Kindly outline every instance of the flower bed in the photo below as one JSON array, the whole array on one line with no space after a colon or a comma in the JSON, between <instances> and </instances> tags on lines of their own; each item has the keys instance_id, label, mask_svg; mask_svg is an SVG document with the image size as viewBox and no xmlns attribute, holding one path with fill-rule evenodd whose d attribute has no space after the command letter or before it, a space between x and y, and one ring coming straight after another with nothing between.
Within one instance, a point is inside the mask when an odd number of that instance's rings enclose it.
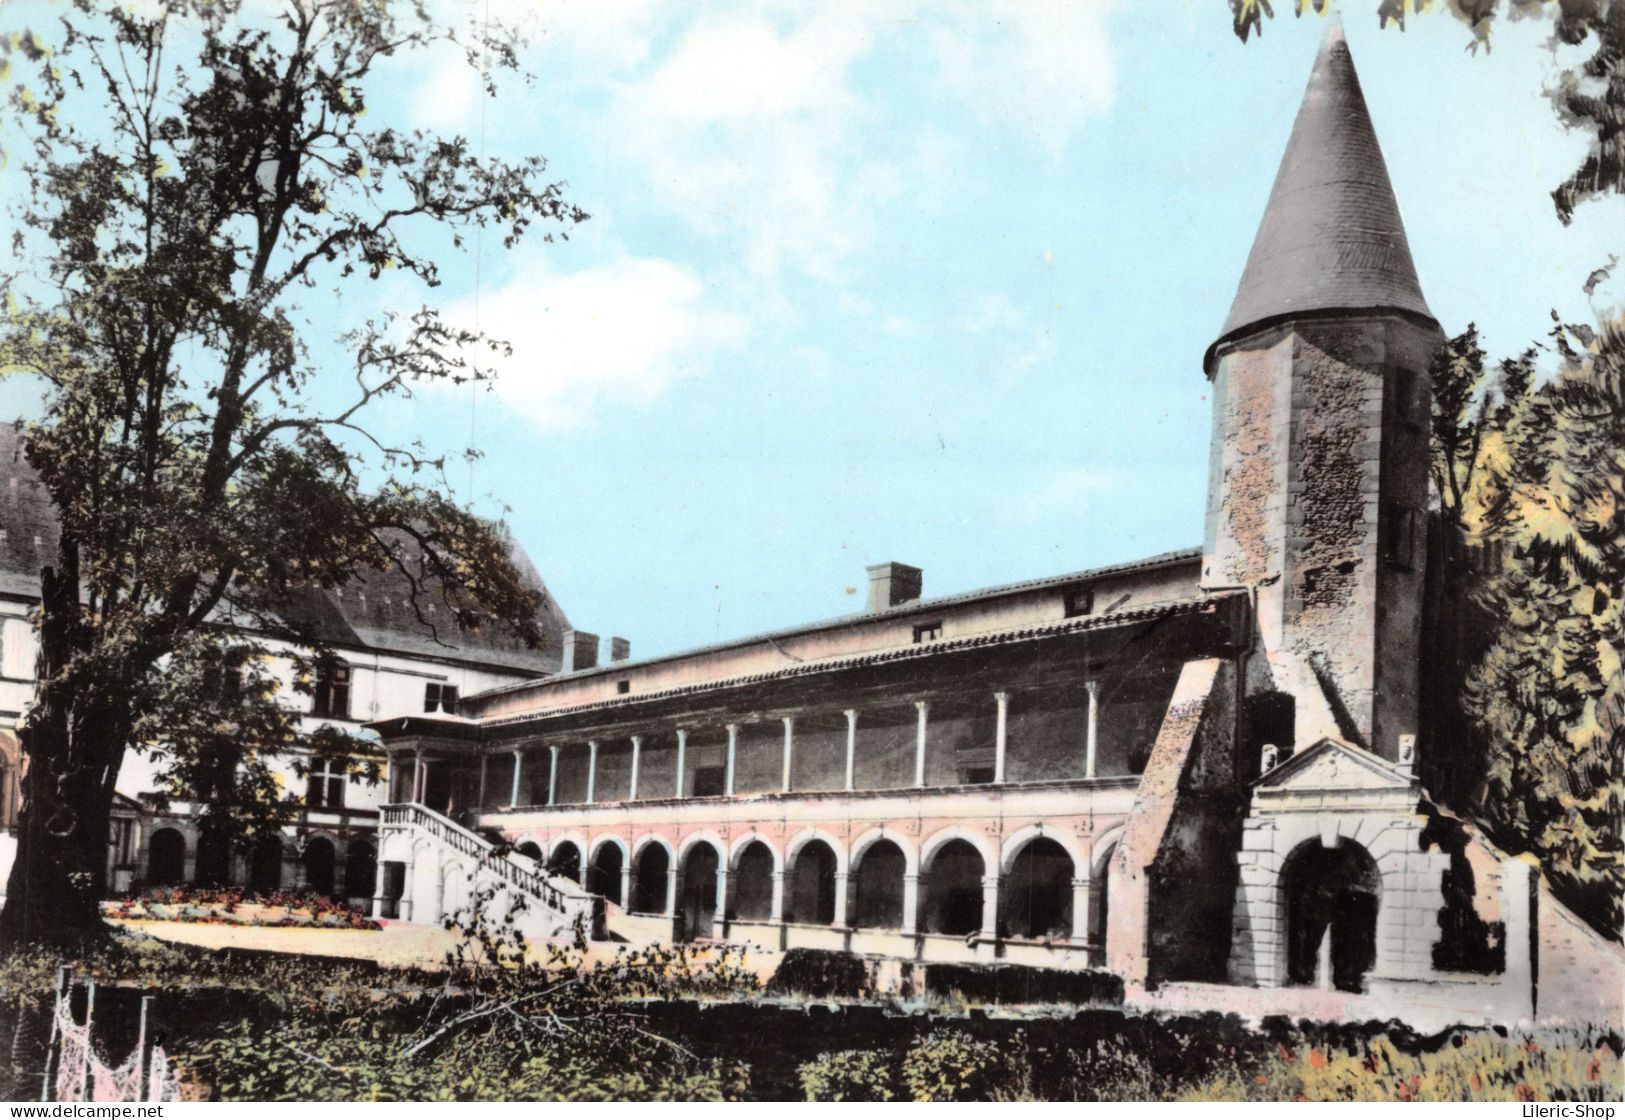
<instances>
[{"instance_id":1,"label":"flower bed","mask_svg":"<svg viewBox=\"0 0 1625 1120\"><path fill-rule=\"evenodd\" d=\"M349 904L310 893L276 892L255 895L240 888L215 889L178 887L157 889L137 898L103 902L102 909L106 917L127 920L164 921L294 928L377 930L382 926Z\"/></svg>"}]
</instances>

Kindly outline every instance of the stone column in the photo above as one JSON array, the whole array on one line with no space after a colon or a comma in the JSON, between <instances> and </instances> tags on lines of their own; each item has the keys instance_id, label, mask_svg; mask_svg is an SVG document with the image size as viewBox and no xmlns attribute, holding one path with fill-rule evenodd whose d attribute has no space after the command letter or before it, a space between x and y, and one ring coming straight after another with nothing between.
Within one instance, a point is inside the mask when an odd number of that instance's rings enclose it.
<instances>
[{"instance_id":1,"label":"stone column","mask_svg":"<svg viewBox=\"0 0 1625 1120\"><path fill-rule=\"evenodd\" d=\"M620 875L620 894L619 903L624 911L630 911L632 867L629 859L622 867Z\"/></svg>"},{"instance_id":2,"label":"stone column","mask_svg":"<svg viewBox=\"0 0 1625 1120\"><path fill-rule=\"evenodd\" d=\"M845 929L848 925L847 917L849 873L844 870L840 870L835 873L834 880L834 901L833 926L838 929Z\"/></svg>"},{"instance_id":3,"label":"stone column","mask_svg":"<svg viewBox=\"0 0 1625 1120\"><path fill-rule=\"evenodd\" d=\"M484 810L487 788L488 754L482 753L480 757L480 764L478 790L476 801L476 809Z\"/></svg>"},{"instance_id":4,"label":"stone column","mask_svg":"<svg viewBox=\"0 0 1625 1120\"><path fill-rule=\"evenodd\" d=\"M561 746L553 743L550 747L550 761L548 795L548 806L556 805L557 789L558 767Z\"/></svg>"},{"instance_id":5,"label":"stone column","mask_svg":"<svg viewBox=\"0 0 1625 1120\"><path fill-rule=\"evenodd\" d=\"M1086 741L1085 778L1093 778L1097 776L1097 732L1098 710L1098 682L1091 680L1086 685L1088 696Z\"/></svg>"},{"instance_id":6,"label":"stone column","mask_svg":"<svg viewBox=\"0 0 1625 1120\"><path fill-rule=\"evenodd\" d=\"M386 865L382 858L376 858L375 863L375 879L372 892L371 917L375 919L384 918L384 908L386 901ZM382 856L382 844L378 844L379 856Z\"/></svg>"},{"instance_id":7,"label":"stone column","mask_svg":"<svg viewBox=\"0 0 1625 1120\"><path fill-rule=\"evenodd\" d=\"M632 749L628 800L633 801L637 800L639 772L641 755L642 736L635 735L631 737Z\"/></svg>"},{"instance_id":8,"label":"stone column","mask_svg":"<svg viewBox=\"0 0 1625 1120\"><path fill-rule=\"evenodd\" d=\"M441 919L442 889L442 871L436 859L435 873L429 886L428 898L423 899L421 905L422 917L416 920L438 923Z\"/></svg>"},{"instance_id":9,"label":"stone column","mask_svg":"<svg viewBox=\"0 0 1625 1120\"><path fill-rule=\"evenodd\" d=\"M909 935L916 934L919 890L919 877L917 873L905 872L904 878L902 932Z\"/></svg>"},{"instance_id":10,"label":"stone column","mask_svg":"<svg viewBox=\"0 0 1625 1120\"><path fill-rule=\"evenodd\" d=\"M663 912L666 917L675 917L675 908L676 904L678 871L674 860L668 867L667 876L665 907Z\"/></svg>"},{"instance_id":11,"label":"stone column","mask_svg":"<svg viewBox=\"0 0 1625 1120\"><path fill-rule=\"evenodd\" d=\"M422 802L423 773L424 763L422 749L414 750L413 776L411 801L418 803Z\"/></svg>"},{"instance_id":12,"label":"stone column","mask_svg":"<svg viewBox=\"0 0 1625 1120\"><path fill-rule=\"evenodd\" d=\"M772 891L770 915L770 920L774 922L783 922L786 872L782 870L775 870L772 874Z\"/></svg>"},{"instance_id":13,"label":"stone column","mask_svg":"<svg viewBox=\"0 0 1625 1120\"><path fill-rule=\"evenodd\" d=\"M405 870L402 895L398 905L399 920L411 922L414 918L414 882L416 875L416 862L419 857L418 849L413 849L411 860L405 864Z\"/></svg>"},{"instance_id":14,"label":"stone column","mask_svg":"<svg viewBox=\"0 0 1625 1120\"><path fill-rule=\"evenodd\" d=\"M1084 947L1088 942L1091 893L1092 886L1090 870L1086 862L1082 877L1075 877L1071 880L1072 892L1072 920L1071 941L1075 946Z\"/></svg>"},{"instance_id":15,"label":"stone column","mask_svg":"<svg viewBox=\"0 0 1625 1120\"><path fill-rule=\"evenodd\" d=\"M983 893L983 911L980 935L980 940L986 944L996 941L998 934L998 915L1000 876L996 874L983 875L982 883Z\"/></svg>"},{"instance_id":16,"label":"stone column","mask_svg":"<svg viewBox=\"0 0 1625 1120\"><path fill-rule=\"evenodd\" d=\"M995 752L994 783L999 784L1005 783L1006 777L1007 729L1009 692L1001 691L994 694L997 706L995 734Z\"/></svg>"},{"instance_id":17,"label":"stone column","mask_svg":"<svg viewBox=\"0 0 1625 1120\"><path fill-rule=\"evenodd\" d=\"M676 733L677 739L675 786L674 796L681 800L685 795L685 764L687 733L686 729L678 729Z\"/></svg>"},{"instance_id":18,"label":"stone column","mask_svg":"<svg viewBox=\"0 0 1625 1120\"><path fill-rule=\"evenodd\" d=\"M857 722L858 712L854 709L849 709L844 712L847 720L847 732L845 766L845 783L844 788L849 791L854 789L855 754Z\"/></svg>"},{"instance_id":19,"label":"stone column","mask_svg":"<svg viewBox=\"0 0 1625 1120\"><path fill-rule=\"evenodd\" d=\"M793 784L794 747L794 716L785 716L782 720L784 728L783 757L782 792L790 792Z\"/></svg>"},{"instance_id":20,"label":"stone column","mask_svg":"<svg viewBox=\"0 0 1625 1120\"><path fill-rule=\"evenodd\" d=\"M596 764L598 749L598 744L595 739L588 742L589 750L589 767L585 799L586 803L593 803L595 799Z\"/></svg>"},{"instance_id":21,"label":"stone column","mask_svg":"<svg viewBox=\"0 0 1625 1120\"><path fill-rule=\"evenodd\" d=\"M916 751L915 788L925 786L928 713L928 700L916 700L916 707L918 713Z\"/></svg>"},{"instance_id":22,"label":"stone column","mask_svg":"<svg viewBox=\"0 0 1625 1120\"><path fill-rule=\"evenodd\" d=\"M514 762L511 786L510 808L518 805L519 801L523 752L521 748L516 748L512 751Z\"/></svg>"},{"instance_id":23,"label":"stone column","mask_svg":"<svg viewBox=\"0 0 1625 1120\"><path fill-rule=\"evenodd\" d=\"M716 877L714 932L718 929L725 928L727 905L728 868L725 859L719 860Z\"/></svg>"},{"instance_id":24,"label":"stone column","mask_svg":"<svg viewBox=\"0 0 1625 1120\"><path fill-rule=\"evenodd\" d=\"M728 736L727 741L725 767L725 781L724 796L732 796L734 792L735 761L738 737L738 725L731 723L727 725Z\"/></svg>"}]
</instances>

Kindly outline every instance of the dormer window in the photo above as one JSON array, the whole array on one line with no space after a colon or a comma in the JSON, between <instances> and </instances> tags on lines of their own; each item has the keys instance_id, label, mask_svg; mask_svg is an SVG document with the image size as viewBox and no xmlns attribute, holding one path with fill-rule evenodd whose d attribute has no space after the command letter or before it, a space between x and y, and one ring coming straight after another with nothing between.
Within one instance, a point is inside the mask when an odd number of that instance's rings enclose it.
<instances>
[{"instance_id":1,"label":"dormer window","mask_svg":"<svg viewBox=\"0 0 1625 1120\"><path fill-rule=\"evenodd\" d=\"M1093 587L1074 588L1067 592L1064 599L1065 616L1069 618L1089 615L1093 613L1095 596Z\"/></svg>"},{"instance_id":2,"label":"dormer window","mask_svg":"<svg viewBox=\"0 0 1625 1120\"><path fill-rule=\"evenodd\" d=\"M943 634L943 623L938 620L917 625L913 629L913 640L915 644L921 644L933 641L940 640Z\"/></svg>"}]
</instances>

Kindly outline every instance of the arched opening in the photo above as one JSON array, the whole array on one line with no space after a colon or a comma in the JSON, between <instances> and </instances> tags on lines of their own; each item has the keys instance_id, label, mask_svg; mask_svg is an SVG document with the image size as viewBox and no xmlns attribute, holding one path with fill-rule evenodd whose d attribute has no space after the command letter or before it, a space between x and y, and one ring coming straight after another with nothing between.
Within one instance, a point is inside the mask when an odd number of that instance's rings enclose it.
<instances>
[{"instance_id":1,"label":"arched opening","mask_svg":"<svg viewBox=\"0 0 1625 1120\"><path fill-rule=\"evenodd\" d=\"M149 841L147 882L149 886L165 887L179 885L184 877L185 841L181 833L174 828L160 828L152 834Z\"/></svg>"},{"instance_id":2,"label":"arched opening","mask_svg":"<svg viewBox=\"0 0 1625 1120\"><path fill-rule=\"evenodd\" d=\"M631 909L634 913L651 914L664 914L666 910L670 858L664 846L658 843L648 843L638 854L635 861Z\"/></svg>"},{"instance_id":3,"label":"arched opening","mask_svg":"<svg viewBox=\"0 0 1625 1120\"><path fill-rule=\"evenodd\" d=\"M788 920L794 923L828 925L834 921L836 856L828 844L815 838L802 846L795 856L791 872L791 891Z\"/></svg>"},{"instance_id":4,"label":"arched opening","mask_svg":"<svg viewBox=\"0 0 1625 1120\"><path fill-rule=\"evenodd\" d=\"M925 932L957 935L963 935L978 931L982 926L984 860L976 847L965 839L955 839L947 842L936 852L924 874L921 927Z\"/></svg>"},{"instance_id":5,"label":"arched opening","mask_svg":"<svg viewBox=\"0 0 1625 1120\"><path fill-rule=\"evenodd\" d=\"M1381 883L1376 864L1361 845L1346 839L1329 849L1316 839L1299 846L1289 857L1280 875L1286 927L1287 977L1289 984L1332 986L1345 991L1361 992L1365 976L1376 960L1376 925Z\"/></svg>"},{"instance_id":6,"label":"arched opening","mask_svg":"<svg viewBox=\"0 0 1625 1120\"><path fill-rule=\"evenodd\" d=\"M1087 941L1091 963L1102 966L1108 959L1109 913L1112 873L1112 865L1115 859L1116 846L1114 842L1096 862L1096 868L1091 883L1089 901L1091 911L1087 919Z\"/></svg>"},{"instance_id":7,"label":"arched opening","mask_svg":"<svg viewBox=\"0 0 1625 1120\"><path fill-rule=\"evenodd\" d=\"M279 890L282 882L283 847L279 838L266 834L253 845L250 862L249 885L250 890L257 893L266 894Z\"/></svg>"},{"instance_id":8,"label":"arched opening","mask_svg":"<svg viewBox=\"0 0 1625 1120\"><path fill-rule=\"evenodd\" d=\"M345 894L348 899L369 899L375 890L377 858L375 846L364 840L354 840L347 846L345 874Z\"/></svg>"},{"instance_id":9,"label":"arched opening","mask_svg":"<svg viewBox=\"0 0 1625 1120\"><path fill-rule=\"evenodd\" d=\"M555 847L547 862L547 869L551 874L564 877L579 883L581 879L581 868L582 860L580 848L572 841L562 841Z\"/></svg>"},{"instance_id":10,"label":"arched opening","mask_svg":"<svg viewBox=\"0 0 1625 1120\"><path fill-rule=\"evenodd\" d=\"M773 853L762 840L753 840L740 851L737 857L732 877L734 886L733 917L745 921L768 921L772 915L773 875L776 866Z\"/></svg>"},{"instance_id":11,"label":"arched opening","mask_svg":"<svg viewBox=\"0 0 1625 1120\"><path fill-rule=\"evenodd\" d=\"M331 897L335 886L336 849L332 841L324 836L316 836L308 839L305 845L302 857L305 885L307 889L321 896Z\"/></svg>"},{"instance_id":12,"label":"arched opening","mask_svg":"<svg viewBox=\"0 0 1625 1120\"><path fill-rule=\"evenodd\" d=\"M1072 882L1075 872L1072 858L1058 842L1048 837L1037 837L1020 849L1001 884L999 929L1004 936L1027 939L1070 937L1072 932Z\"/></svg>"},{"instance_id":13,"label":"arched opening","mask_svg":"<svg viewBox=\"0 0 1625 1120\"><path fill-rule=\"evenodd\" d=\"M223 830L211 827L206 821L199 833L194 876L197 885L205 887L219 887L231 882L231 843Z\"/></svg>"},{"instance_id":14,"label":"arched opening","mask_svg":"<svg viewBox=\"0 0 1625 1120\"><path fill-rule=\"evenodd\" d=\"M875 842L862 852L854 868L855 896L853 911L853 924L860 928L902 929L904 916L904 879L907 863L905 855L896 843L886 838Z\"/></svg>"},{"instance_id":15,"label":"arched opening","mask_svg":"<svg viewBox=\"0 0 1625 1120\"><path fill-rule=\"evenodd\" d=\"M524 856L534 861L539 865L544 862L542 850L535 841L524 841L515 846L514 851L518 854Z\"/></svg>"},{"instance_id":16,"label":"arched opening","mask_svg":"<svg viewBox=\"0 0 1625 1120\"><path fill-rule=\"evenodd\" d=\"M602 843L594 854L589 868L586 886L588 890L618 904L625 902L621 896L622 873L624 861L620 847L615 843Z\"/></svg>"},{"instance_id":17,"label":"arched opening","mask_svg":"<svg viewBox=\"0 0 1625 1120\"><path fill-rule=\"evenodd\" d=\"M719 862L715 848L704 842L694 845L683 859L680 875L680 893L684 938L689 940L713 938L716 914L717 874Z\"/></svg>"}]
</instances>

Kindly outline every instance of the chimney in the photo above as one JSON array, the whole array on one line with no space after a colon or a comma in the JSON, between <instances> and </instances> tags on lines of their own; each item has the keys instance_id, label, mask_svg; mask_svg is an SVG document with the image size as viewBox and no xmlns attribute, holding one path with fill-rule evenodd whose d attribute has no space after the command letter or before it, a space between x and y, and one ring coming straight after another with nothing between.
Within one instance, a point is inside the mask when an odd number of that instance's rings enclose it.
<instances>
[{"instance_id":1,"label":"chimney","mask_svg":"<svg viewBox=\"0 0 1625 1120\"><path fill-rule=\"evenodd\" d=\"M923 572L919 568L895 562L890 562L867 567L869 578L869 610L873 612L882 611L920 598L923 584Z\"/></svg>"},{"instance_id":2,"label":"chimney","mask_svg":"<svg viewBox=\"0 0 1625 1120\"><path fill-rule=\"evenodd\" d=\"M631 656L631 648L630 641L623 637L610 637L610 661L614 663L623 662L629 660Z\"/></svg>"},{"instance_id":3,"label":"chimney","mask_svg":"<svg viewBox=\"0 0 1625 1120\"><path fill-rule=\"evenodd\" d=\"M565 632L563 639L564 649L562 671L567 673L597 667L600 639L597 635L577 630L570 630Z\"/></svg>"}]
</instances>

